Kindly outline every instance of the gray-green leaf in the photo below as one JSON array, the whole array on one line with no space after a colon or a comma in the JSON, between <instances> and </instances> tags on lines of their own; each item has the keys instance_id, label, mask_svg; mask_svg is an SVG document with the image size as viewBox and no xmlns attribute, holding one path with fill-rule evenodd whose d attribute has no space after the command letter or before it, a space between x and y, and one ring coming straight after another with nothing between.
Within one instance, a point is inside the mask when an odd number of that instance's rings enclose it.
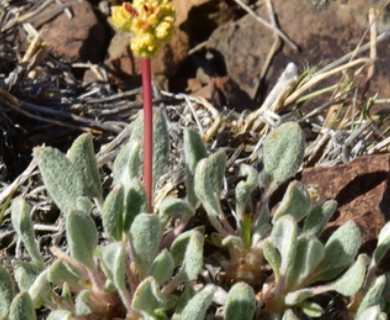
<instances>
[{"instance_id":1,"label":"gray-green leaf","mask_svg":"<svg viewBox=\"0 0 390 320\"><path fill-rule=\"evenodd\" d=\"M172 256L170 252L165 249L155 258L155 259L152 264L150 270L150 276L151 276L156 280L159 285L163 284L172 277L175 266L175 264Z\"/></svg>"},{"instance_id":2,"label":"gray-green leaf","mask_svg":"<svg viewBox=\"0 0 390 320\"><path fill-rule=\"evenodd\" d=\"M69 159L58 150L50 147L40 147L34 149L34 157L36 158L46 189L53 200L62 212L66 214L72 209L75 209L76 202L78 197L83 195L83 185L81 172L79 170Z\"/></svg>"},{"instance_id":3,"label":"gray-green leaf","mask_svg":"<svg viewBox=\"0 0 390 320\"><path fill-rule=\"evenodd\" d=\"M361 244L361 234L356 224L352 220L345 223L334 232L328 240L325 246L325 256L317 268L314 276L313 281L326 280L334 279L353 262L357 254Z\"/></svg>"},{"instance_id":4,"label":"gray-green leaf","mask_svg":"<svg viewBox=\"0 0 390 320\"><path fill-rule=\"evenodd\" d=\"M79 211L72 211L67 214L66 220L66 235L69 249L71 254L75 259L86 267L90 269L94 266L94 261L93 254L98 242L98 233L94 222L91 216Z\"/></svg>"},{"instance_id":5,"label":"gray-green leaf","mask_svg":"<svg viewBox=\"0 0 390 320\"><path fill-rule=\"evenodd\" d=\"M117 184L111 191L106 198L104 202L102 213L102 221L104 229L112 238L118 241L122 238L123 227L124 205L124 190L122 184Z\"/></svg>"},{"instance_id":6,"label":"gray-green leaf","mask_svg":"<svg viewBox=\"0 0 390 320\"><path fill-rule=\"evenodd\" d=\"M303 229L303 233L308 236L312 235L319 236L328 222L329 220L336 211L337 207L337 202L333 200L329 200L325 202L318 205L312 209L308 215L305 220Z\"/></svg>"},{"instance_id":7,"label":"gray-green leaf","mask_svg":"<svg viewBox=\"0 0 390 320\"><path fill-rule=\"evenodd\" d=\"M263 148L263 160L265 173L270 177L273 184L278 185L282 183L297 173L303 160L304 152L304 146L305 140L303 132L297 123L289 122L281 125L269 134L264 141Z\"/></svg>"},{"instance_id":8,"label":"gray-green leaf","mask_svg":"<svg viewBox=\"0 0 390 320\"><path fill-rule=\"evenodd\" d=\"M135 217L130 229L130 236L137 274L142 278L149 273L149 269L156 256L160 243L162 235L162 227L159 218L155 215L142 213Z\"/></svg>"},{"instance_id":9,"label":"gray-green leaf","mask_svg":"<svg viewBox=\"0 0 390 320\"><path fill-rule=\"evenodd\" d=\"M185 200L172 197L166 197L161 203L159 207L159 216L163 225L165 225L170 219L175 218L179 218L183 217L188 219L194 215L195 210L191 203Z\"/></svg>"},{"instance_id":10,"label":"gray-green leaf","mask_svg":"<svg viewBox=\"0 0 390 320\"><path fill-rule=\"evenodd\" d=\"M331 284L327 285L329 288L329 290L337 291L339 293L345 296L349 296L351 297L357 293L362 286L365 279L365 276L369 259L366 255L362 254L358 256L357 260L344 274Z\"/></svg>"},{"instance_id":11,"label":"gray-green leaf","mask_svg":"<svg viewBox=\"0 0 390 320\"><path fill-rule=\"evenodd\" d=\"M161 293L160 289L156 280L152 277L148 277L142 281L138 286L134 294L131 307L136 311L152 315L159 309L163 308L165 304L165 300Z\"/></svg>"},{"instance_id":12,"label":"gray-green leaf","mask_svg":"<svg viewBox=\"0 0 390 320\"><path fill-rule=\"evenodd\" d=\"M124 231L127 235L135 218L139 214L146 211L146 196L144 186L140 183L138 179L135 178L130 181L130 186L126 189L125 194L125 208L123 220L124 221L123 226Z\"/></svg>"},{"instance_id":13,"label":"gray-green leaf","mask_svg":"<svg viewBox=\"0 0 390 320\"><path fill-rule=\"evenodd\" d=\"M3 320L7 319L7 315L8 315L11 303L15 294L12 280L9 274L5 268L0 265L0 319Z\"/></svg>"},{"instance_id":14,"label":"gray-green leaf","mask_svg":"<svg viewBox=\"0 0 390 320\"><path fill-rule=\"evenodd\" d=\"M30 296L27 292L23 291L22 291L14 298L11 304L10 309L9 316L9 320L35 320L37 319L33 303Z\"/></svg>"},{"instance_id":15,"label":"gray-green leaf","mask_svg":"<svg viewBox=\"0 0 390 320\"><path fill-rule=\"evenodd\" d=\"M256 297L254 292L252 288L247 284L243 282L235 284L230 290L227 297L224 314L224 320L234 320L238 319L245 320L251 320L255 314L256 306Z\"/></svg>"},{"instance_id":16,"label":"gray-green leaf","mask_svg":"<svg viewBox=\"0 0 390 320\"><path fill-rule=\"evenodd\" d=\"M38 266L43 267L43 260L39 251L37 244L35 240L35 235L32 222L30 215L30 207L27 203L23 198L17 198L12 202L11 217L12 223L15 230L22 241L26 249L34 261Z\"/></svg>"},{"instance_id":17,"label":"gray-green leaf","mask_svg":"<svg viewBox=\"0 0 390 320\"><path fill-rule=\"evenodd\" d=\"M181 319L190 320L197 320L204 319L207 310L211 304L213 296L213 291L207 287L201 291L189 300L187 304L183 310L181 315Z\"/></svg>"},{"instance_id":18,"label":"gray-green leaf","mask_svg":"<svg viewBox=\"0 0 390 320\"><path fill-rule=\"evenodd\" d=\"M281 258L281 264L280 271L282 275L287 275L289 269L292 268L294 260L297 258L295 253L296 253L297 227L295 220L291 216L287 215L282 217L276 221L271 234L271 238L273 243L278 250L280 254Z\"/></svg>"},{"instance_id":19,"label":"gray-green leaf","mask_svg":"<svg viewBox=\"0 0 390 320\"><path fill-rule=\"evenodd\" d=\"M390 222L387 222L383 228L381 230L378 236L378 243L373 255L376 265L378 265L381 261L390 247Z\"/></svg>"},{"instance_id":20,"label":"gray-green leaf","mask_svg":"<svg viewBox=\"0 0 390 320\"><path fill-rule=\"evenodd\" d=\"M364 314L365 310L369 309L370 307L377 306L381 306L383 303L383 298L382 294L384 290L386 283L386 279L385 275L381 275L381 276L377 278L368 291L361 302L357 312L357 318L362 319L364 318L360 315Z\"/></svg>"},{"instance_id":21,"label":"gray-green leaf","mask_svg":"<svg viewBox=\"0 0 390 320\"><path fill-rule=\"evenodd\" d=\"M207 152L205 146L201 137L198 132L187 128L184 132L183 146L184 152L184 156L186 168L186 177L187 197L188 201L194 206L196 207L198 201L194 189L194 180L195 170L197 165L200 160L207 157Z\"/></svg>"},{"instance_id":22,"label":"gray-green leaf","mask_svg":"<svg viewBox=\"0 0 390 320\"><path fill-rule=\"evenodd\" d=\"M93 311L93 305L91 302L90 295L90 291L88 290L83 290L77 295L75 303L75 312L76 316L83 316L91 314Z\"/></svg>"},{"instance_id":23,"label":"gray-green leaf","mask_svg":"<svg viewBox=\"0 0 390 320\"><path fill-rule=\"evenodd\" d=\"M304 216L305 217L309 210L311 205L311 200L309 195L302 183L294 179L289 185L285 193L281 202L278 207L273 216L273 223L280 217L288 214L295 218L297 222L301 220Z\"/></svg>"},{"instance_id":24,"label":"gray-green leaf","mask_svg":"<svg viewBox=\"0 0 390 320\"><path fill-rule=\"evenodd\" d=\"M83 189L85 195L99 199L101 199L102 195L102 189L99 172L97 165L94 149L92 135L89 133L85 133L78 137L73 143L71 147L67 152L67 156L72 163L82 172Z\"/></svg>"}]
</instances>

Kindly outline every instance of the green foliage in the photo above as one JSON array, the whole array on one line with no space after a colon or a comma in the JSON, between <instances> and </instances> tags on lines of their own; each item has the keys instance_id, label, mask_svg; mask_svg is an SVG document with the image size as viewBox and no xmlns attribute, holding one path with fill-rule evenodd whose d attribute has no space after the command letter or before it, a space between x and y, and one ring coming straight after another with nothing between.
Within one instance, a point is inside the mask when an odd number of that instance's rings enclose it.
<instances>
[{"instance_id":1,"label":"green foliage","mask_svg":"<svg viewBox=\"0 0 390 320\"><path fill-rule=\"evenodd\" d=\"M78 167L77 167L64 155L56 149L49 147L40 147L34 149L34 156L36 160L46 188L50 196L62 212L66 214L71 210L74 209L78 198L83 195L83 180L82 175Z\"/></svg>"},{"instance_id":2,"label":"green foliage","mask_svg":"<svg viewBox=\"0 0 390 320\"><path fill-rule=\"evenodd\" d=\"M385 319L390 306L388 277L381 275L379 267L390 246L390 222L381 229L372 259L364 254L358 254L361 243L360 230L352 220L338 227L325 242L323 232L336 209L336 202L332 200L321 203L313 202L307 189L299 181L291 181L279 203L272 208L269 200L278 186L295 175L302 164L304 149L304 134L296 123L285 123L265 137L263 148L264 172L260 173L249 164L242 164L225 180L226 155L223 151L209 154L199 134L192 130L184 131L184 156L186 172L186 200L169 195L157 202L156 213L146 213L146 196L142 181L142 149L143 121L141 113L133 124L133 130L129 141L119 153L113 164L113 185L103 192L91 135L83 134L73 143L66 156L57 150L49 147L36 148L34 152L46 189L65 217L67 251L52 246L53 259L46 264L38 247L28 204L23 198L17 198L12 203L11 220L16 233L32 260L15 263L14 276L18 288L16 296L12 280L4 268L0 267L0 320L36 319L35 309L43 307L51 310L48 320L92 319L201 320L218 308L225 320L261 318L265 319L302 320L325 316L323 307L316 302L336 293L344 297L350 319ZM160 177L166 163L169 148L167 128L162 113L155 110L154 165L154 184ZM231 285L227 293L216 281L222 271ZM203 248L206 240L209 248L223 247L210 256ZM234 189L222 192L225 181L228 187L232 181L238 181ZM211 223L195 224L206 216Z\"/></svg>"},{"instance_id":3,"label":"green foliage","mask_svg":"<svg viewBox=\"0 0 390 320\"><path fill-rule=\"evenodd\" d=\"M0 265L0 319L3 320L7 319L7 318L12 300L14 295L14 289L13 285L12 280L7 270Z\"/></svg>"},{"instance_id":4,"label":"green foliage","mask_svg":"<svg viewBox=\"0 0 390 320\"><path fill-rule=\"evenodd\" d=\"M303 132L297 123L289 122L283 124L269 134L265 140L263 146L263 159L265 172L273 185L279 185L297 173L303 160L304 152L304 143L305 141Z\"/></svg>"},{"instance_id":5,"label":"green foliage","mask_svg":"<svg viewBox=\"0 0 390 320\"><path fill-rule=\"evenodd\" d=\"M230 290L228 295L224 312L224 319L227 320L236 320L234 319L251 320L255 314L256 306L256 299L255 294L252 288L247 284L242 282L234 285Z\"/></svg>"}]
</instances>

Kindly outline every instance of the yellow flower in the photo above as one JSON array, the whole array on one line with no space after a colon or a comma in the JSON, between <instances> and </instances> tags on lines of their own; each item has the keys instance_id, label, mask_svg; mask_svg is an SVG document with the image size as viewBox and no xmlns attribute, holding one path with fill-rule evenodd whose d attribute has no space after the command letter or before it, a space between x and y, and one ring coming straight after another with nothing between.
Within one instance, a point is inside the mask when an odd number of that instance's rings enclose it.
<instances>
[{"instance_id":1,"label":"yellow flower","mask_svg":"<svg viewBox=\"0 0 390 320\"><path fill-rule=\"evenodd\" d=\"M114 26L123 31L130 32L133 36L131 42L131 47L136 55L149 58L157 54L161 47L170 40L174 30L174 24L176 16L175 9L169 0L134 0L132 4L128 2L123 3L122 6L114 6L112 9L112 19Z\"/></svg>"}]
</instances>

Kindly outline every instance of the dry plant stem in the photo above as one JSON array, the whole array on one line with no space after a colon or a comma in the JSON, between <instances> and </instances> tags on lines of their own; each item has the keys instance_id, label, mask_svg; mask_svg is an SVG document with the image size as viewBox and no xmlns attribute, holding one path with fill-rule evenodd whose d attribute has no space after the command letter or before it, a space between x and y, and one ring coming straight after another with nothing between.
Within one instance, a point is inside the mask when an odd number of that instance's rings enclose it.
<instances>
[{"instance_id":1,"label":"dry plant stem","mask_svg":"<svg viewBox=\"0 0 390 320\"><path fill-rule=\"evenodd\" d=\"M316 85L323 80L338 73L361 64L365 64L372 63L372 60L368 58L360 58L340 66L331 70L325 73L315 75L308 81L295 91L285 100L283 105L286 106L291 104L295 102L303 93Z\"/></svg>"},{"instance_id":2,"label":"dry plant stem","mask_svg":"<svg viewBox=\"0 0 390 320\"><path fill-rule=\"evenodd\" d=\"M151 62L149 58L141 58L142 82L143 91L144 111L144 183L147 200L147 209L149 213L153 213L153 192L152 188L153 174L152 170L153 154L153 111L152 98L151 75Z\"/></svg>"}]
</instances>

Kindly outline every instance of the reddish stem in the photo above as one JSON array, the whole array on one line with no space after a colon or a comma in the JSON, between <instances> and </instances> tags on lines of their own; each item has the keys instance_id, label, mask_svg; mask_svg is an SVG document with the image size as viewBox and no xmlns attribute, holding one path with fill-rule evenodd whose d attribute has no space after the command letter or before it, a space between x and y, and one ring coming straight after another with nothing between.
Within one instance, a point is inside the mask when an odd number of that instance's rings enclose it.
<instances>
[{"instance_id":1,"label":"reddish stem","mask_svg":"<svg viewBox=\"0 0 390 320\"><path fill-rule=\"evenodd\" d=\"M147 200L147 206L148 212L153 213L153 189L152 185L153 177L152 167L153 161L153 112L152 97L151 74L151 62L149 58L141 58L142 82L143 89L144 111L144 184Z\"/></svg>"}]
</instances>

